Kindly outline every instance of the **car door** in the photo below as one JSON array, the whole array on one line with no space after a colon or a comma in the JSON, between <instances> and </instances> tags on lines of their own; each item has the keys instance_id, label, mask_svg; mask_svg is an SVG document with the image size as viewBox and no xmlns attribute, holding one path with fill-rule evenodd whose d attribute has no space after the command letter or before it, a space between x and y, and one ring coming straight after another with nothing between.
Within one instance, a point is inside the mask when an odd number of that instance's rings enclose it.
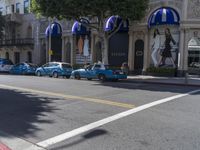
<instances>
[{"instance_id":1,"label":"car door","mask_svg":"<svg viewBox=\"0 0 200 150\"><path fill-rule=\"evenodd\" d=\"M21 63L19 67L19 74L25 74L27 70L27 65L25 63Z\"/></svg>"},{"instance_id":2,"label":"car door","mask_svg":"<svg viewBox=\"0 0 200 150\"><path fill-rule=\"evenodd\" d=\"M58 72L59 70L58 71L59 65L58 63L49 63L49 65L47 69L48 73L48 75L53 75L54 70L55 71Z\"/></svg>"},{"instance_id":3,"label":"car door","mask_svg":"<svg viewBox=\"0 0 200 150\"><path fill-rule=\"evenodd\" d=\"M81 77L86 78L92 78L91 74L93 65L90 65L86 67L84 71L81 71Z\"/></svg>"},{"instance_id":4,"label":"car door","mask_svg":"<svg viewBox=\"0 0 200 150\"><path fill-rule=\"evenodd\" d=\"M42 72L40 72L44 75L47 75L48 73L49 67L49 63L46 64L41 67L42 68Z\"/></svg>"},{"instance_id":5,"label":"car door","mask_svg":"<svg viewBox=\"0 0 200 150\"><path fill-rule=\"evenodd\" d=\"M13 63L9 60L5 59L1 59L0 62L0 71L7 72L9 72L13 65Z\"/></svg>"},{"instance_id":6,"label":"car door","mask_svg":"<svg viewBox=\"0 0 200 150\"><path fill-rule=\"evenodd\" d=\"M17 64L13 66L11 70L11 73L15 74L19 74L19 68L20 64Z\"/></svg>"},{"instance_id":7,"label":"car door","mask_svg":"<svg viewBox=\"0 0 200 150\"><path fill-rule=\"evenodd\" d=\"M96 64L95 64L90 71L89 74L91 78L97 78L98 71L100 70L101 66L102 65Z\"/></svg>"}]
</instances>

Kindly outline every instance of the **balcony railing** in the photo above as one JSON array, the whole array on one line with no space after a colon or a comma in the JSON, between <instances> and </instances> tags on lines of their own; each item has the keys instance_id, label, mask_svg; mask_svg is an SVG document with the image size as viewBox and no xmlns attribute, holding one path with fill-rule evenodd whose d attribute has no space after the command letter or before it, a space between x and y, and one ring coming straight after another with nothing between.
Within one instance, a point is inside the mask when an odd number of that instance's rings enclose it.
<instances>
[{"instance_id":1,"label":"balcony railing","mask_svg":"<svg viewBox=\"0 0 200 150\"><path fill-rule=\"evenodd\" d=\"M34 45L34 39L32 38L24 38L22 39L12 39L0 40L0 47L7 46L30 46Z\"/></svg>"},{"instance_id":2,"label":"balcony railing","mask_svg":"<svg viewBox=\"0 0 200 150\"><path fill-rule=\"evenodd\" d=\"M17 13L11 13L13 14L9 14L5 15L6 22L14 22L20 24L22 23L22 15Z\"/></svg>"}]
</instances>

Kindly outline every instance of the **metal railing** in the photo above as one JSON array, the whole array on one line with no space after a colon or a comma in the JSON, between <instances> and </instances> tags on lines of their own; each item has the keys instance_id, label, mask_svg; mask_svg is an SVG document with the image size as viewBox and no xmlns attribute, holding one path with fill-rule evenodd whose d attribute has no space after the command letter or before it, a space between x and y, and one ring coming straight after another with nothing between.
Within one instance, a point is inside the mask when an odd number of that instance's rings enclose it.
<instances>
[{"instance_id":1,"label":"metal railing","mask_svg":"<svg viewBox=\"0 0 200 150\"><path fill-rule=\"evenodd\" d=\"M5 15L6 22L14 22L20 24L22 23L22 14L14 13L10 14Z\"/></svg>"},{"instance_id":2,"label":"metal railing","mask_svg":"<svg viewBox=\"0 0 200 150\"><path fill-rule=\"evenodd\" d=\"M30 45L34 45L34 39L32 38L22 38L24 39L21 38L19 39L10 39L0 40L0 44L1 48L3 46L23 46Z\"/></svg>"}]
</instances>

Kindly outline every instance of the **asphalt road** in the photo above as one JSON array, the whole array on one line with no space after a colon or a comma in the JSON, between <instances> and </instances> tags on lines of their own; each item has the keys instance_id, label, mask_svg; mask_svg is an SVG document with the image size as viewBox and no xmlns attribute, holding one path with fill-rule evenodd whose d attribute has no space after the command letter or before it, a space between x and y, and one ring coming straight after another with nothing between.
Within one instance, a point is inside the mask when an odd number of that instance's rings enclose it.
<instances>
[{"instance_id":1,"label":"asphalt road","mask_svg":"<svg viewBox=\"0 0 200 150\"><path fill-rule=\"evenodd\" d=\"M35 150L41 148L51 150L145 150L200 150L200 131L199 127L200 121L200 90L194 87L187 87L164 85L159 85L136 83L112 82L106 82L102 83L97 81L62 79L57 79L46 77L18 76L7 75L0 75L0 143L3 143L14 150L28 150L30 145L35 146ZM188 93L192 91L196 92Z\"/></svg>"}]
</instances>

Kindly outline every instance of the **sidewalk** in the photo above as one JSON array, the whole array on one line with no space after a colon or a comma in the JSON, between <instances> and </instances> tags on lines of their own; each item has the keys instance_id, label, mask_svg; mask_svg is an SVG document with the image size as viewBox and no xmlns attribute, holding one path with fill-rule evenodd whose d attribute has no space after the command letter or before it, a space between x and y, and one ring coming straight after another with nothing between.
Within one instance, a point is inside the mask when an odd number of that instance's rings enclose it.
<instances>
[{"instance_id":1,"label":"sidewalk","mask_svg":"<svg viewBox=\"0 0 200 150\"><path fill-rule=\"evenodd\" d=\"M142 83L159 84L171 85L186 86L191 86L200 87L200 77L190 76L189 75L187 79L184 77L164 77L148 76L141 75L138 75L134 76L128 76L127 82L128 81L129 82Z\"/></svg>"},{"instance_id":2,"label":"sidewalk","mask_svg":"<svg viewBox=\"0 0 200 150\"><path fill-rule=\"evenodd\" d=\"M45 150L45 149L38 146L30 142L20 138L10 135L6 133L4 133L0 131L0 150Z\"/></svg>"}]
</instances>

